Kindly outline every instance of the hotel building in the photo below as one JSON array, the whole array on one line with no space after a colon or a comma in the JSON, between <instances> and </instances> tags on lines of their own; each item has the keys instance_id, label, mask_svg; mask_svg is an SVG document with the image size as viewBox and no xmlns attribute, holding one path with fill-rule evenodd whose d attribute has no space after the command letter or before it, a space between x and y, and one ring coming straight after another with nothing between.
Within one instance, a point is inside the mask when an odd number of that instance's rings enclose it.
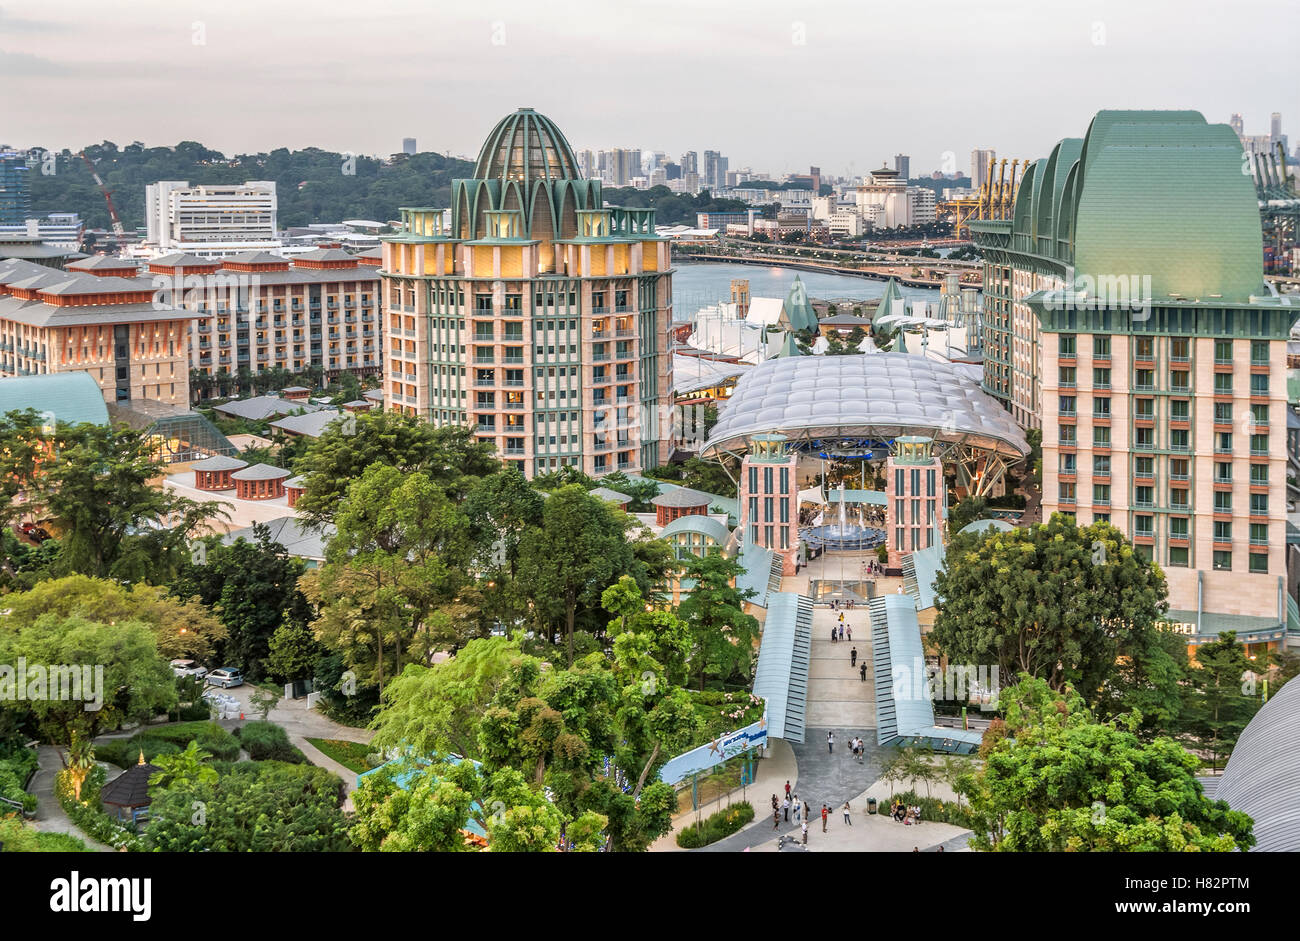
<instances>
[{"instance_id":1,"label":"hotel building","mask_svg":"<svg viewBox=\"0 0 1300 941\"><path fill-rule=\"evenodd\" d=\"M1070 512L1082 524L1108 520L1131 538L1141 554L1160 563L1168 579L1170 615L1194 646L1232 629L1248 644L1273 644L1286 631L1287 337L1300 305L1270 289L1263 277L1261 227L1252 178L1242 174L1242 144L1227 125L1211 125L1197 112L1099 112L1082 139L1065 139L1024 173L1011 219L971 223L973 235L984 256L984 388L1007 408L1022 427L1041 429L1043 513Z\"/></svg>"},{"instance_id":2,"label":"hotel building","mask_svg":"<svg viewBox=\"0 0 1300 941\"><path fill-rule=\"evenodd\" d=\"M251 181L241 184L191 185L186 181L162 181L146 186L146 241L143 252L154 255L175 252L184 252L207 258L215 258L250 251L273 251L281 247L276 235L278 202L275 181Z\"/></svg>"},{"instance_id":3,"label":"hotel building","mask_svg":"<svg viewBox=\"0 0 1300 941\"><path fill-rule=\"evenodd\" d=\"M387 338L385 405L440 424L470 425L528 476L570 464L594 476L617 470L638 471L666 462L671 452L671 261L668 241L655 233L653 210L604 208L600 181L584 179L570 144L550 120L530 109L522 109L498 122L479 153L473 178L453 181L450 218L440 209L402 209L402 232L384 238L382 274Z\"/></svg>"}]
</instances>

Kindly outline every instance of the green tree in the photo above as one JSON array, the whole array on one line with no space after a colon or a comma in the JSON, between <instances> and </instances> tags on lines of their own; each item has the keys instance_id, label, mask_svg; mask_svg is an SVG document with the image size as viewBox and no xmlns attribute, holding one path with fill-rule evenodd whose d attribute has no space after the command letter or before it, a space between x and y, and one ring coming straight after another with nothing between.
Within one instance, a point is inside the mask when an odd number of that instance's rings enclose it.
<instances>
[{"instance_id":1,"label":"green tree","mask_svg":"<svg viewBox=\"0 0 1300 941\"><path fill-rule=\"evenodd\" d=\"M312 611L306 597L299 589L299 580L305 570L302 560L289 556L284 547L271 539L269 529L261 524L254 524L252 540L241 538L226 546L214 539L207 541L205 554L196 561L188 558L169 587L177 597L195 597L214 609L229 634L225 640L215 645L215 659L242 669L249 678L260 681L267 673L271 638L282 625L304 627L311 619Z\"/></svg>"},{"instance_id":2,"label":"green tree","mask_svg":"<svg viewBox=\"0 0 1300 941\"><path fill-rule=\"evenodd\" d=\"M937 576L938 612L931 637L941 652L952 664L996 664L1004 683L1023 672L1046 679L1054 690L1071 683L1088 701L1098 701L1103 685L1115 677L1117 660L1123 656L1161 655L1167 649L1149 639L1165 609L1166 579L1158 567L1142 559L1119 531L1105 522L1079 528L1071 517L1055 513L1049 522L1024 529L953 537L948 548L946 569ZM1153 669L1144 674L1144 682L1177 682L1173 672Z\"/></svg>"},{"instance_id":3,"label":"green tree","mask_svg":"<svg viewBox=\"0 0 1300 941\"><path fill-rule=\"evenodd\" d=\"M164 473L165 465L156 459L146 435L125 426L107 427L84 424L74 426L60 425L52 442L57 456L41 466L39 498L62 530L59 566L66 572L136 581L166 582L189 554L189 540L226 514L218 502L196 503L152 482Z\"/></svg>"},{"instance_id":4,"label":"green tree","mask_svg":"<svg viewBox=\"0 0 1300 941\"><path fill-rule=\"evenodd\" d=\"M1019 684L1002 691L1009 734L982 750L984 765L961 780L960 791L969 799L973 830L972 849L1005 852L1093 851L1101 852L1233 851L1249 849L1254 843L1251 818L1221 801L1208 800L1195 776L1199 761L1166 736L1144 744L1134 732L1138 719L1132 715L1101 724L1093 720L1082 700L1067 683L1059 692L1042 680L1024 675Z\"/></svg>"},{"instance_id":5,"label":"green tree","mask_svg":"<svg viewBox=\"0 0 1300 941\"><path fill-rule=\"evenodd\" d=\"M478 481L466 497L463 510L470 523L470 535L475 545L475 562L482 570L495 570L513 578L518 561L520 541L526 528L541 524L544 499L513 464Z\"/></svg>"},{"instance_id":6,"label":"green tree","mask_svg":"<svg viewBox=\"0 0 1300 941\"><path fill-rule=\"evenodd\" d=\"M1196 667L1187 671L1183 707L1178 726L1196 748L1210 757L1212 767L1217 770L1226 760L1243 730L1260 707L1260 699L1254 671L1255 667L1233 631L1223 631L1215 641L1196 647Z\"/></svg>"},{"instance_id":7,"label":"green tree","mask_svg":"<svg viewBox=\"0 0 1300 941\"><path fill-rule=\"evenodd\" d=\"M324 649L318 642L308 626L296 623L286 623L277 628L269 641L266 667L267 675L279 682L287 683L305 680L313 676L316 664Z\"/></svg>"},{"instance_id":8,"label":"green tree","mask_svg":"<svg viewBox=\"0 0 1300 941\"><path fill-rule=\"evenodd\" d=\"M420 472L440 486L449 498L459 503L480 479L498 470L500 465L493 456L492 446L475 437L470 429L459 426L434 426L422 420L393 411L373 411L356 414L354 422L334 422L294 463L295 472L305 476L305 489L295 509L313 523L333 521L352 481L358 479L376 462L394 468L404 474Z\"/></svg>"},{"instance_id":9,"label":"green tree","mask_svg":"<svg viewBox=\"0 0 1300 941\"><path fill-rule=\"evenodd\" d=\"M959 533L965 526L982 518L987 507L987 500L981 496L968 496L963 498L950 510L948 518L948 532L950 536Z\"/></svg>"},{"instance_id":10,"label":"green tree","mask_svg":"<svg viewBox=\"0 0 1300 941\"><path fill-rule=\"evenodd\" d=\"M88 740L129 720L143 722L167 711L176 700L175 679L166 661L159 656L153 628L137 619L108 623L88 620L76 615L47 614L26 625L14 625L6 619L0 622L0 663L16 665L21 657L30 667L77 667L78 685L58 683L71 694L80 688L81 698L51 694L35 698L17 699L12 689L0 698L0 709L31 716L42 736L57 744L70 743L76 734ZM6 682L12 686L17 678L0 678L0 691Z\"/></svg>"},{"instance_id":11,"label":"green tree","mask_svg":"<svg viewBox=\"0 0 1300 941\"><path fill-rule=\"evenodd\" d=\"M679 613L690 629L692 641L691 672L697 678L700 690L704 689L707 676L726 681L736 677L748 681L759 629L758 620L744 612L744 601L753 596L753 590L735 588L735 579L745 571L737 559L729 558L716 550L699 557L691 556L684 561L682 578L693 581L693 586L679 606Z\"/></svg>"},{"instance_id":12,"label":"green tree","mask_svg":"<svg viewBox=\"0 0 1300 941\"><path fill-rule=\"evenodd\" d=\"M604 588L624 573L635 574L637 567L633 551L625 536L631 519L575 484L565 486L553 492L545 504L541 526L529 529L521 540L516 585L538 622L549 629L560 624L567 639L568 665L573 665L575 622L580 604L595 607Z\"/></svg>"},{"instance_id":13,"label":"green tree","mask_svg":"<svg viewBox=\"0 0 1300 941\"><path fill-rule=\"evenodd\" d=\"M439 647L454 646L483 631L476 598L471 596L467 570L472 549L467 518L430 477L422 472L403 472L392 466L377 463L351 484L337 514L337 532L328 545L325 564L302 581L305 590L320 612L313 625L317 638L328 647L339 650L364 681L380 687L407 662L425 662Z\"/></svg>"}]
</instances>

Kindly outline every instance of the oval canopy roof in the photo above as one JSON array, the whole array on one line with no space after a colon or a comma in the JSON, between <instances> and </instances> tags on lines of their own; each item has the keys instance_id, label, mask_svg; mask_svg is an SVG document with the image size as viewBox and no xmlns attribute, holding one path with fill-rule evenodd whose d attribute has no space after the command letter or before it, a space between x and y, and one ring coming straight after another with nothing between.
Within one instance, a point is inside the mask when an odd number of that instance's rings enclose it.
<instances>
[{"instance_id":1,"label":"oval canopy roof","mask_svg":"<svg viewBox=\"0 0 1300 941\"><path fill-rule=\"evenodd\" d=\"M904 435L925 435L941 442L958 444L998 453L1015 461L1029 454L1030 448L1022 430L996 401L952 364L904 353L884 353L869 355L792 357L767 360L744 374L724 407L700 455L716 459L721 453L745 451L753 434L781 433L795 441L802 438L868 438L888 440Z\"/></svg>"}]
</instances>

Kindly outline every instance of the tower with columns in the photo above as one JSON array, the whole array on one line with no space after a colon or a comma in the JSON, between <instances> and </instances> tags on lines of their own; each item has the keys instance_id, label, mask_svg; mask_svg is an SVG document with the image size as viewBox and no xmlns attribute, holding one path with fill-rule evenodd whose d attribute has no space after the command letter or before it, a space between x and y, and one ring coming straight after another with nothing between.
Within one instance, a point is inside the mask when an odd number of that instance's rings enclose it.
<instances>
[{"instance_id":1,"label":"tower with columns","mask_svg":"<svg viewBox=\"0 0 1300 941\"><path fill-rule=\"evenodd\" d=\"M895 447L886 461L886 475L888 494L886 509L886 532L889 569L900 568L902 555L933 545L937 528L935 524L942 522L944 507L942 461L935 455L932 438L919 436L906 436L895 439Z\"/></svg>"},{"instance_id":2,"label":"tower with columns","mask_svg":"<svg viewBox=\"0 0 1300 941\"><path fill-rule=\"evenodd\" d=\"M742 461L739 491L744 540L773 550L782 557L784 574L794 574L799 543L798 524L797 454L788 450L785 436L778 434L754 435L751 440L748 453Z\"/></svg>"}]
</instances>

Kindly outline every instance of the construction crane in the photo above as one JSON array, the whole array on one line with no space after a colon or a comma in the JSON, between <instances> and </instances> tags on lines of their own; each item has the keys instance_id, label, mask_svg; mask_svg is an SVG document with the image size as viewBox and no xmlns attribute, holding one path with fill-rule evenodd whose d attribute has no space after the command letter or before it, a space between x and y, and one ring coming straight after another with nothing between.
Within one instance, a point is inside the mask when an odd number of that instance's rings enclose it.
<instances>
[{"instance_id":1,"label":"construction crane","mask_svg":"<svg viewBox=\"0 0 1300 941\"><path fill-rule=\"evenodd\" d=\"M118 240L119 245L124 244L126 237L125 230L117 214L112 198L112 192L107 187L97 172L94 164L83 151L78 154L88 167L94 180L100 189L106 201L113 231Z\"/></svg>"}]
</instances>

